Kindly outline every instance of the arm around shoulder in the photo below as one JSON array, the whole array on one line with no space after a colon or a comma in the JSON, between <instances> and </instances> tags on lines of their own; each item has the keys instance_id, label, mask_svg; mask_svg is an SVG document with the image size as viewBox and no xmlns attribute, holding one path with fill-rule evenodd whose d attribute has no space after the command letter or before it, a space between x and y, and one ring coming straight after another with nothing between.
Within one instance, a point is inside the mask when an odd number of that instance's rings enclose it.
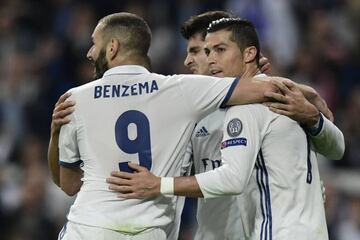
<instances>
[{"instance_id":1,"label":"arm around shoulder","mask_svg":"<svg viewBox=\"0 0 360 240\"><path fill-rule=\"evenodd\" d=\"M269 80L273 77L260 77L256 79L240 79L234 89L230 98L227 102L227 106L237 105L241 105L264 102L269 100L265 95L266 92L277 92L278 88L273 84Z\"/></svg>"}]
</instances>

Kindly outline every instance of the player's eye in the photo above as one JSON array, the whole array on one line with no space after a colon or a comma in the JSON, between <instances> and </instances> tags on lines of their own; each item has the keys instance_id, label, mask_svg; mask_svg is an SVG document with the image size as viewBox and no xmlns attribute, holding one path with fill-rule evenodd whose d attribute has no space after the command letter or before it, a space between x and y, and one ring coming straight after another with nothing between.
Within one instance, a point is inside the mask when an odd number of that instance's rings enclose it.
<instances>
[{"instance_id":1,"label":"player's eye","mask_svg":"<svg viewBox=\"0 0 360 240\"><path fill-rule=\"evenodd\" d=\"M194 55L198 54L200 50L199 48L193 47L194 48L190 48L188 52L190 53L188 54Z\"/></svg>"},{"instance_id":2,"label":"player's eye","mask_svg":"<svg viewBox=\"0 0 360 240\"><path fill-rule=\"evenodd\" d=\"M226 51L226 49L222 47L220 47L216 49L217 54L218 53L222 53Z\"/></svg>"}]
</instances>

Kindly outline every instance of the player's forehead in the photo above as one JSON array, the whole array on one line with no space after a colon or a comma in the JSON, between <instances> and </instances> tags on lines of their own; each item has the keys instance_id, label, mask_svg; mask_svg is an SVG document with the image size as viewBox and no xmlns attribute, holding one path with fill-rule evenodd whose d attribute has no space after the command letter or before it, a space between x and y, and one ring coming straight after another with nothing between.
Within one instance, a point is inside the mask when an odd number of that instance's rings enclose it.
<instances>
[{"instance_id":1,"label":"player's forehead","mask_svg":"<svg viewBox=\"0 0 360 240\"><path fill-rule=\"evenodd\" d=\"M232 32L227 30L220 30L215 32L207 33L207 34L205 38L205 42L204 46L209 49L215 47L213 46L225 45L229 45L233 43L235 43L231 41L231 36Z\"/></svg>"},{"instance_id":2,"label":"player's forehead","mask_svg":"<svg viewBox=\"0 0 360 240\"><path fill-rule=\"evenodd\" d=\"M187 43L187 50L191 49L192 48L203 48L204 44L205 43L201 33L196 33L190 37Z\"/></svg>"},{"instance_id":3,"label":"player's forehead","mask_svg":"<svg viewBox=\"0 0 360 240\"><path fill-rule=\"evenodd\" d=\"M94 29L93 34L92 32L91 38L94 40L100 40L101 38L101 33L103 29L104 26L103 23L99 23Z\"/></svg>"}]
</instances>

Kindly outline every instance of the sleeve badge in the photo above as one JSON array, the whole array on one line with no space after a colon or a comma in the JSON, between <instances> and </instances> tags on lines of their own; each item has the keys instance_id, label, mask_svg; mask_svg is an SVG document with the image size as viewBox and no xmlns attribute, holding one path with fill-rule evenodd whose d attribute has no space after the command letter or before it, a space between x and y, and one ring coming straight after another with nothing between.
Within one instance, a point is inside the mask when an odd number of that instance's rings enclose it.
<instances>
[{"instance_id":1,"label":"sleeve badge","mask_svg":"<svg viewBox=\"0 0 360 240\"><path fill-rule=\"evenodd\" d=\"M235 137L239 136L242 131L242 123L240 119L236 118L235 118L231 120L230 121L227 126L227 132L230 137Z\"/></svg>"}]
</instances>

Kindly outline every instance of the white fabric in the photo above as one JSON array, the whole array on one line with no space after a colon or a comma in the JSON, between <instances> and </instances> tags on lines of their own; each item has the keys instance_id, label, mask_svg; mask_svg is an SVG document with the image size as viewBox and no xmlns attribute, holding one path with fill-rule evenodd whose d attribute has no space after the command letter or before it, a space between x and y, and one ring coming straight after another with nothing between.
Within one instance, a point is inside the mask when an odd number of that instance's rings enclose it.
<instances>
[{"instance_id":1,"label":"white fabric","mask_svg":"<svg viewBox=\"0 0 360 240\"><path fill-rule=\"evenodd\" d=\"M288 118L269 111L265 106L257 104L242 106L229 107L225 117L223 146L222 153L223 166L212 171L195 175L205 198L212 198L228 194L242 194L241 215L243 222L246 239L261 239L328 240L328 237L320 181L316 157L314 152L310 151L311 169L308 166L308 144L305 132L296 122ZM236 118L242 122L241 127ZM311 182L307 182L311 177Z\"/></svg>"},{"instance_id":2,"label":"white fabric","mask_svg":"<svg viewBox=\"0 0 360 240\"><path fill-rule=\"evenodd\" d=\"M172 177L162 177L161 179L160 192L161 194L166 195L174 195L174 178Z\"/></svg>"},{"instance_id":3,"label":"white fabric","mask_svg":"<svg viewBox=\"0 0 360 240\"><path fill-rule=\"evenodd\" d=\"M67 222L62 229L58 236L58 240L83 240L87 239L96 240L167 240L165 232L161 229L157 228L146 231L135 235L123 234L123 233L107 229L96 227L88 226L71 222Z\"/></svg>"},{"instance_id":4,"label":"white fabric","mask_svg":"<svg viewBox=\"0 0 360 240\"><path fill-rule=\"evenodd\" d=\"M195 237L195 240L213 240L224 239L239 240L243 238L243 233L242 224L240 216L240 205L241 203L240 196L227 196L214 199L205 199L199 198L197 202L197 218L198 226ZM200 121L195 128L191 138L191 143L188 152L190 152L194 162L195 173L200 173L215 169L221 165L221 158L220 147L223 134L223 123L225 115L225 110L217 110Z\"/></svg>"},{"instance_id":5,"label":"white fabric","mask_svg":"<svg viewBox=\"0 0 360 240\"><path fill-rule=\"evenodd\" d=\"M198 201L197 215L198 227L195 237L196 240L207 239L211 240L214 239L244 239L242 224L240 216L241 215L240 206L246 203L242 201L242 195L236 196L228 196L211 199L205 199L199 198ZM221 158L220 147L223 134L223 125L225 114L224 110L219 110L204 118L199 122L194 130L188 152L193 158L196 173L201 173L217 168L221 163ZM320 130L320 134L310 137L317 151L328 156L336 154L339 155L344 150L343 137L341 131L332 123L326 119ZM264 74L259 74L258 77L265 76Z\"/></svg>"},{"instance_id":6,"label":"white fabric","mask_svg":"<svg viewBox=\"0 0 360 240\"><path fill-rule=\"evenodd\" d=\"M323 125L321 131L315 136L310 135L313 144L313 148L319 153L330 159L335 160L341 159L344 153L345 149L345 143L343 134L340 129L338 129L336 125L329 120L322 116L323 121Z\"/></svg>"},{"instance_id":7,"label":"white fabric","mask_svg":"<svg viewBox=\"0 0 360 240\"><path fill-rule=\"evenodd\" d=\"M65 166L82 163L81 167L84 172L83 184L68 215L70 221L86 225L100 227L133 234L157 227L164 228L169 235L169 227L174 220L177 197L165 197L161 196L150 200L119 200L116 193L108 190L108 185L105 181L111 171L119 169L119 165L129 161L139 163L139 152L148 159L152 159L151 171L158 176L179 176L186 147L196 122L219 107L229 92L230 86L234 82L234 78L226 78L222 79L196 75L180 75L166 76L147 72L144 68L137 66L123 66L110 69L105 73L103 78L70 90L72 94L70 98L76 102L74 113L70 115L71 123L63 126L61 130L59 142L60 154L60 165Z\"/></svg>"},{"instance_id":8,"label":"white fabric","mask_svg":"<svg viewBox=\"0 0 360 240\"><path fill-rule=\"evenodd\" d=\"M175 214L173 222L166 226L165 232L167 233L167 239L169 240L173 240L178 239L180 229L181 221L181 217L185 202L185 197L175 196L176 199Z\"/></svg>"},{"instance_id":9,"label":"white fabric","mask_svg":"<svg viewBox=\"0 0 360 240\"><path fill-rule=\"evenodd\" d=\"M176 201L175 212L174 221L167 227L166 232L168 232L168 238L166 239L171 240L178 239L179 231L180 229L182 212L184 207L185 201L185 197L181 196L174 196L176 197ZM191 172L192 160L191 162L188 156L189 152L189 150L187 149L184 157L183 164L181 167L180 175L183 176L189 176ZM189 143L187 148L189 148Z\"/></svg>"}]
</instances>

